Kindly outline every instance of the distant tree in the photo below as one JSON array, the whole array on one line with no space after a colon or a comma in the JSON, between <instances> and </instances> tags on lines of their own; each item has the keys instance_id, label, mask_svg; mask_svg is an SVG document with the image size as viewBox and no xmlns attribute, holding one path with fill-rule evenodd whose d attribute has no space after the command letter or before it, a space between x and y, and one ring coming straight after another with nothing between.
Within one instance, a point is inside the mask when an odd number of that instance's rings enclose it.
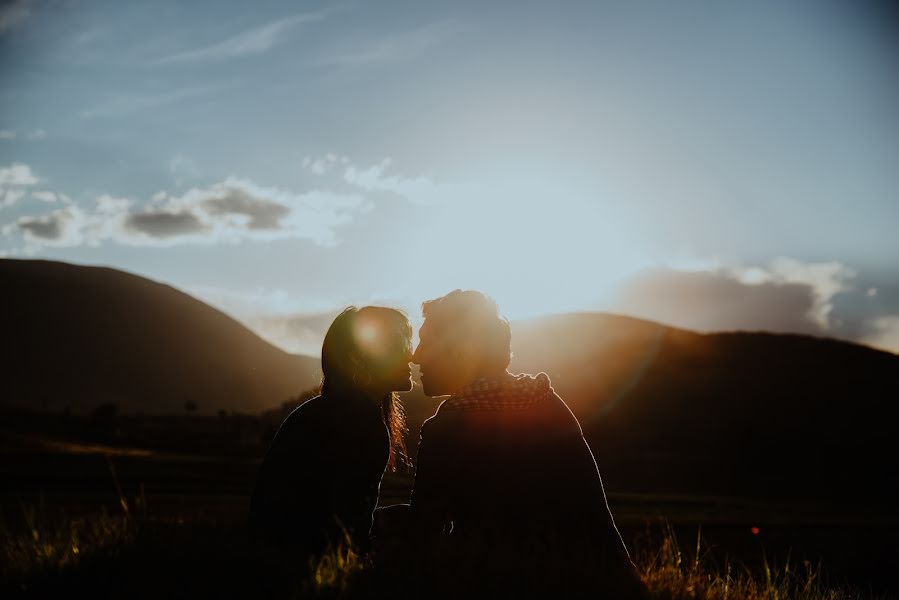
<instances>
[{"instance_id":1,"label":"distant tree","mask_svg":"<svg viewBox=\"0 0 899 600\"><path fill-rule=\"evenodd\" d=\"M197 411L198 407L197 403L191 400L189 400L184 403L184 407L185 411L191 414Z\"/></svg>"},{"instance_id":2,"label":"distant tree","mask_svg":"<svg viewBox=\"0 0 899 600\"><path fill-rule=\"evenodd\" d=\"M225 418L227 415L228 414L226 409L222 408L217 411L217 413L218 417L223 418Z\"/></svg>"}]
</instances>

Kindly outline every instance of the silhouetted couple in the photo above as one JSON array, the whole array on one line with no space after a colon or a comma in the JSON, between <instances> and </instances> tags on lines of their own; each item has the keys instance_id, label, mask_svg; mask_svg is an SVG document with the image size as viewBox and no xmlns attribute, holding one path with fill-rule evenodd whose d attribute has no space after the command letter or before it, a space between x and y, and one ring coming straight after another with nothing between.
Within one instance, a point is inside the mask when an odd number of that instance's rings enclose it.
<instances>
[{"instance_id":1,"label":"silhouetted couple","mask_svg":"<svg viewBox=\"0 0 899 600\"><path fill-rule=\"evenodd\" d=\"M455 290L443 297L424 303L419 345L411 354L411 327L405 315L393 309L375 307L349 308L336 318L325 337L322 352L323 392L291 413L280 428L261 466L249 516L253 530L264 539L315 553L347 537L358 546L367 550L381 477L405 458L403 410L396 393L411 389L409 361L419 364L424 392L430 396L449 396L422 426L411 504L379 509L378 546L411 549L405 558L419 561L416 570L434 569L434 561L462 570L458 577L476 577L471 586L503 589L523 570L542 570L571 587L587 581L619 598L639 597L642 592L628 554L609 511L596 463L575 416L552 388L548 377L509 374L511 334L508 322L499 316L495 303L479 292Z\"/></svg>"}]
</instances>

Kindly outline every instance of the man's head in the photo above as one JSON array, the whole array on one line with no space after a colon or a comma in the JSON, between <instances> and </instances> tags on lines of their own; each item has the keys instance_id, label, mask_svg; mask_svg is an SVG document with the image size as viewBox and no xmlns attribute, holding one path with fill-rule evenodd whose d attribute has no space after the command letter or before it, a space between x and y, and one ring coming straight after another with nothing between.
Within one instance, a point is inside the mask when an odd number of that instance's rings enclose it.
<instances>
[{"instance_id":1,"label":"man's head","mask_svg":"<svg viewBox=\"0 0 899 600\"><path fill-rule=\"evenodd\" d=\"M449 395L479 377L501 375L509 365L511 354L510 347L511 333L508 321L501 317L494 301L480 292L457 289L442 297L424 302L422 306L424 321L420 331L420 341L413 358L414 362L420 365L424 393L429 396Z\"/></svg>"}]
</instances>

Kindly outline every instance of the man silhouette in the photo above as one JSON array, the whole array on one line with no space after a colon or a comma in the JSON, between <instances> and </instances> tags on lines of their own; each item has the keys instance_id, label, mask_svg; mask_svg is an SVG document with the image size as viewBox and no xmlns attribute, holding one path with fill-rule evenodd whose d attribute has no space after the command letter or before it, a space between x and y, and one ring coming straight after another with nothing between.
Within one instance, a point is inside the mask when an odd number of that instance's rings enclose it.
<instances>
[{"instance_id":1,"label":"man silhouette","mask_svg":"<svg viewBox=\"0 0 899 600\"><path fill-rule=\"evenodd\" d=\"M410 510L420 531L468 546L465 552L483 555L486 566L478 572L503 576L501 563L515 562L549 570L573 587L583 581L557 571L578 570L607 592L614 590L617 598L640 597L642 592L629 556L609 511L597 466L576 417L552 388L546 374L516 376L509 373L511 334L508 322L499 316L496 304L480 292L456 290L422 305L424 319L413 361L419 365L425 395L448 397L422 427ZM521 560L522 550L543 553L538 559Z\"/></svg>"}]
</instances>

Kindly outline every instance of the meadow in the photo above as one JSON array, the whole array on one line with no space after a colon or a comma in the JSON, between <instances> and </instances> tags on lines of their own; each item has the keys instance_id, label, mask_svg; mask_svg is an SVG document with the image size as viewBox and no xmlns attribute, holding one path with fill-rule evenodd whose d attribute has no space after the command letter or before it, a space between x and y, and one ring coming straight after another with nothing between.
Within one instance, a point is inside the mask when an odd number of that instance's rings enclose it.
<instances>
[{"instance_id":1,"label":"meadow","mask_svg":"<svg viewBox=\"0 0 899 600\"><path fill-rule=\"evenodd\" d=\"M484 588L477 577L471 577L482 558L451 556L438 548L417 557L396 549L362 555L344 544L305 562L290 555L260 548L248 542L241 524L198 514L171 517L154 516L140 496L129 501L122 495L116 508L104 508L95 514L72 517L39 505L20 506L22 518L17 523L3 522L0 555L3 598L33 598L72 596L147 598L251 597L316 598L433 597L510 592L526 596L546 596L573 592L568 582L543 576L538 580L515 557L494 557L491 568L508 571L514 579L506 579L501 589ZM700 527L689 540L678 536L671 525L648 526L631 545L637 569L652 599L767 600L843 600L889 597L855 589L828 578L820 563L801 560L742 562L736 557L722 557L706 544ZM544 562L541 573L567 573L569 565L562 564L559 553L548 551L535 558Z\"/></svg>"},{"instance_id":2,"label":"meadow","mask_svg":"<svg viewBox=\"0 0 899 600\"><path fill-rule=\"evenodd\" d=\"M310 561L251 544L242 525L256 461L240 457L220 458L146 452L91 444L48 445L44 442L40 451L19 449L2 453L3 476L0 529L0 594L5 598L41 598L67 595L118 598L278 597L283 598L455 597L472 594L546 596L576 591L578 586L565 578L572 560L582 561L578 571L589 574L591 557L567 555L564 548L542 548L527 556L498 556L485 547L478 555L439 545L412 549L384 543L365 555L342 543ZM820 546L794 551L790 542L808 542L808 531L779 528L781 539L745 526L735 504L728 509L734 518L724 523L713 499L649 499L615 495L609 496L641 577L654 599L763 599L840 600L890 597L885 588L867 589L828 568L834 564L845 567L839 555L828 563L815 556ZM389 476L383 487L383 504L405 500L411 476ZM836 538L839 528L829 527L826 536L865 560L863 552L849 548L856 538ZM486 555L490 569L508 576L480 578ZM487 581L501 581L501 589L493 589ZM857 533L858 526L842 529Z\"/></svg>"}]
</instances>

